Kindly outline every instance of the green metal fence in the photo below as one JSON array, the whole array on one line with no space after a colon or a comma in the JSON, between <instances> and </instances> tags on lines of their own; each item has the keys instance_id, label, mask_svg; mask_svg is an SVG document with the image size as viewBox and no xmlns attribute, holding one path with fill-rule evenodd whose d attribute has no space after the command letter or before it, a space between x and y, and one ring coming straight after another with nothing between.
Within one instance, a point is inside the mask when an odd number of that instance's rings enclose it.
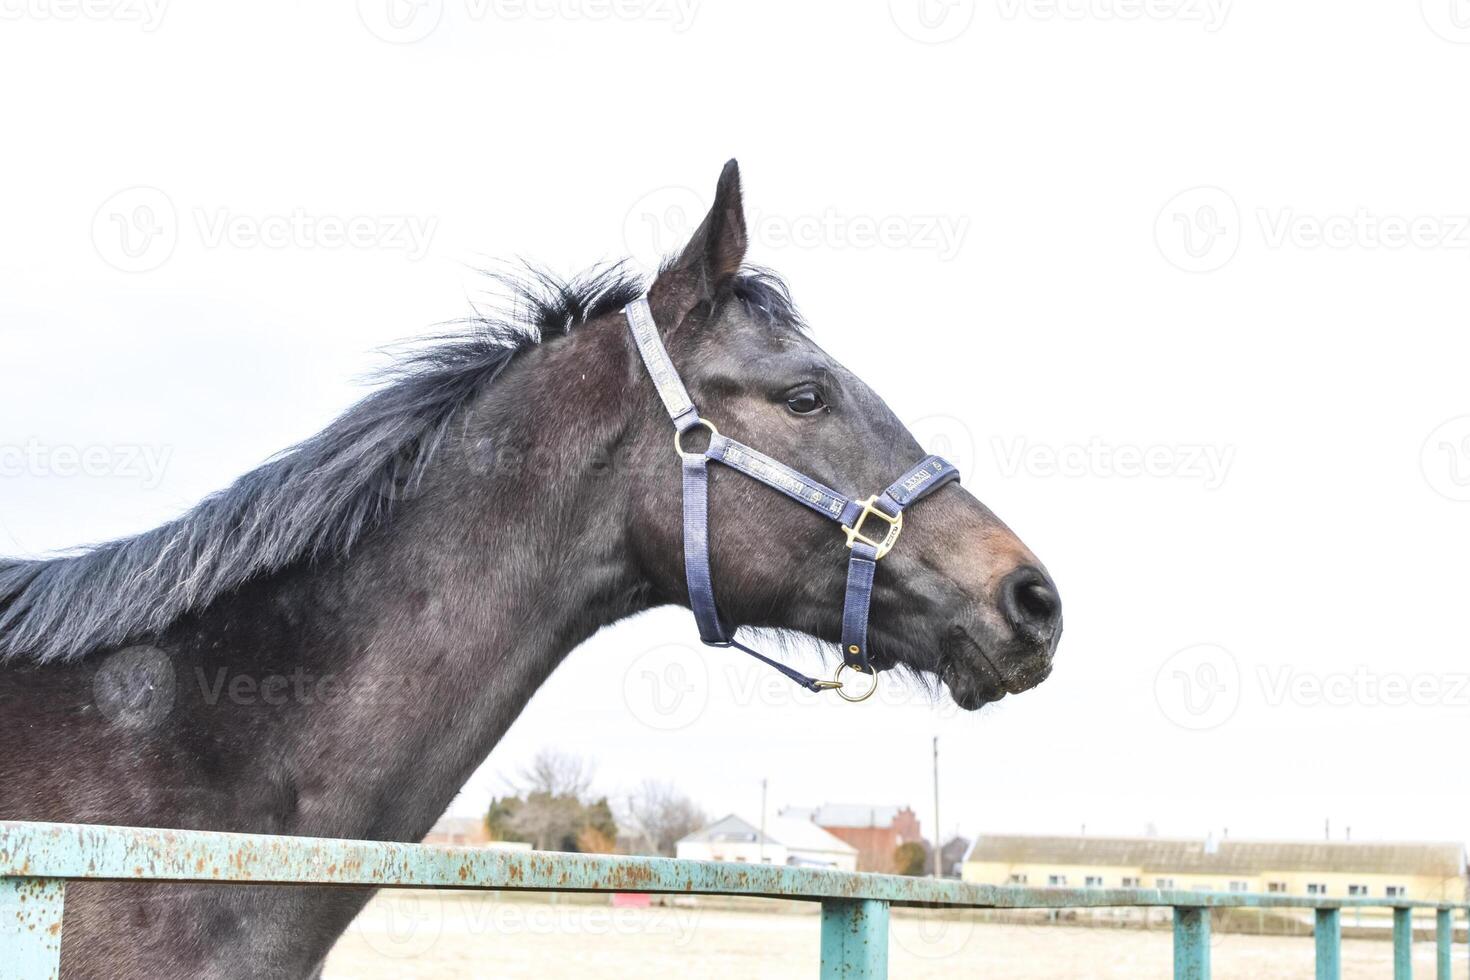
<instances>
[{"instance_id":1,"label":"green metal fence","mask_svg":"<svg viewBox=\"0 0 1470 980\"><path fill-rule=\"evenodd\" d=\"M821 977L850 979L887 977L889 907L1020 909L1112 907L1171 907L1174 911L1174 975L1177 980L1203 980L1210 976L1210 908L1315 909L1316 978L1340 977L1341 908L1393 908L1394 980L1412 978L1412 910L1433 909L1437 927L1436 980L1451 980L1453 930L1456 916L1470 905L1393 899L1339 898L1141 889L1000 887L952 881L777 866L542 852L524 852L375 842L31 822L0 822L0 958L6 978L33 980L58 977L66 882L83 880L321 885L567 892L637 892L691 895L739 895L821 902Z\"/></svg>"}]
</instances>

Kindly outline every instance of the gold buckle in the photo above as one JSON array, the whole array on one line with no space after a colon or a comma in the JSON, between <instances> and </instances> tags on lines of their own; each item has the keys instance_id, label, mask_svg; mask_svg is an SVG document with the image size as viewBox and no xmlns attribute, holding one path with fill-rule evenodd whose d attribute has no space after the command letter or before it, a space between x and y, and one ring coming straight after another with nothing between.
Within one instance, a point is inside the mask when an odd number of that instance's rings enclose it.
<instances>
[{"instance_id":1,"label":"gold buckle","mask_svg":"<svg viewBox=\"0 0 1470 980\"><path fill-rule=\"evenodd\" d=\"M686 453L682 448L681 440L683 432L676 430L674 440L676 451L680 456L686 459L703 457L703 453ZM704 426L709 432L712 439L719 435L718 431L715 426L706 419L700 418L695 423L696 426Z\"/></svg>"},{"instance_id":2,"label":"gold buckle","mask_svg":"<svg viewBox=\"0 0 1470 980\"><path fill-rule=\"evenodd\" d=\"M853 526L841 525L846 537L847 548L852 549L858 540L877 549L875 559L880 559L886 555L897 541L903 525L903 515L901 511L896 517L891 517L883 510L875 506L878 498L876 494L859 503L864 506ZM880 517L889 524L887 532L881 541L874 540L861 533L864 522L869 515Z\"/></svg>"},{"instance_id":3,"label":"gold buckle","mask_svg":"<svg viewBox=\"0 0 1470 980\"><path fill-rule=\"evenodd\" d=\"M840 679L843 671L849 669L860 674L864 672L855 667L851 668L844 662L838 668L833 680L829 682L820 682L824 688L835 689L838 695L844 700L851 703L859 703L867 700L876 692L879 682L878 674L875 670L872 675L872 684L865 692L857 696L850 696L845 692L843 684Z\"/></svg>"}]
</instances>

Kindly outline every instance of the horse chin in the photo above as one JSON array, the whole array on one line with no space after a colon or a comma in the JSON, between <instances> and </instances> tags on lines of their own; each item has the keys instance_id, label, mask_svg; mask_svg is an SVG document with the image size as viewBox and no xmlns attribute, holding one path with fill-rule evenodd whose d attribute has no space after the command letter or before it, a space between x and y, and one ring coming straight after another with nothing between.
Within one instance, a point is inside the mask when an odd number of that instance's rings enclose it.
<instances>
[{"instance_id":1,"label":"horse chin","mask_svg":"<svg viewBox=\"0 0 1470 980\"><path fill-rule=\"evenodd\" d=\"M1000 678L986 666L977 669L967 669L953 662L943 670L942 677L955 703L965 711L976 711L988 704L1001 700L1008 692Z\"/></svg>"},{"instance_id":2,"label":"horse chin","mask_svg":"<svg viewBox=\"0 0 1470 980\"><path fill-rule=\"evenodd\" d=\"M942 678L957 705L966 711L975 711L987 704L999 701L1009 694L1018 694L1039 685L1051 672L1050 657L1030 656L1015 664L1003 656L993 656L969 635L962 633L942 672ZM1003 671L1001 663L1010 669Z\"/></svg>"}]
</instances>

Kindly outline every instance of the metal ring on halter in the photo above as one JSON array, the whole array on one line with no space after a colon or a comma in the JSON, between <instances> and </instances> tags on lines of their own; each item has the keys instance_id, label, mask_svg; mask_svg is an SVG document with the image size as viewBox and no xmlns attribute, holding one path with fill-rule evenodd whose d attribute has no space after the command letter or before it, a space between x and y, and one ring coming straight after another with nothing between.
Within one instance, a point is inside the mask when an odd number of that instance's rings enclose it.
<instances>
[{"instance_id":1,"label":"metal ring on halter","mask_svg":"<svg viewBox=\"0 0 1470 980\"><path fill-rule=\"evenodd\" d=\"M703 457L705 453L686 453L682 448L681 438L686 430L676 431L674 439L676 451L683 458L688 459L692 458L697 459ZM689 427L703 426L708 430L712 438L719 435L718 431L714 425L706 419L699 418Z\"/></svg>"},{"instance_id":2,"label":"metal ring on halter","mask_svg":"<svg viewBox=\"0 0 1470 980\"><path fill-rule=\"evenodd\" d=\"M844 700L853 703L859 703L867 700L876 692L879 682L879 678L876 672L872 673L873 682L866 692L858 696L851 696L846 693L841 681L841 675L844 670L850 669L859 674L864 672L844 663L839 666L832 682L835 686L836 693Z\"/></svg>"}]
</instances>

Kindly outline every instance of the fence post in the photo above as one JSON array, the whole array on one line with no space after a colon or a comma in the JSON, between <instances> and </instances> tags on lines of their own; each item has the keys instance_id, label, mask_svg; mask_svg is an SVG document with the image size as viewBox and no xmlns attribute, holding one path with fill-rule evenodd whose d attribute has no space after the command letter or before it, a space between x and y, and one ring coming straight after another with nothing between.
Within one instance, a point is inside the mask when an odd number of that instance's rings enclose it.
<instances>
[{"instance_id":1,"label":"fence post","mask_svg":"<svg viewBox=\"0 0 1470 980\"><path fill-rule=\"evenodd\" d=\"M825 899L822 903L821 928L821 980L887 980L889 907L887 902L876 900Z\"/></svg>"},{"instance_id":2,"label":"fence post","mask_svg":"<svg viewBox=\"0 0 1470 980\"><path fill-rule=\"evenodd\" d=\"M1452 980L1451 952L1453 940L1453 909L1441 908L1436 911L1436 980Z\"/></svg>"},{"instance_id":3,"label":"fence post","mask_svg":"<svg viewBox=\"0 0 1470 980\"><path fill-rule=\"evenodd\" d=\"M1341 972L1341 917L1339 908L1319 908L1315 910L1316 980L1340 980Z\"/></svg>"},{"instance_id":4,"label":"fence post","mask_svg":"<svg viewBox=\"0 0 1470 980\"><path fill-rule=\"evenodd\" d=\"M14 980L57 980L60 974L60 953L65 883L62 879L3 877L0 881L0 963L4 963L3 975Z\"/></svg>"},{"instance_id":5,"label":"fence post","mask_svg":"<svg viewBox=\"0 0 1470 980\"><path fill-rule=\"evenodd\" d=\"M1174 907L1174 980L1209 980L1211 975L1210 952L1210 909L1198 907Z\"/></svg>"},{"instance_id":6,"label":"fence post","mask_svg":"<svg viewBox=\"0 0 1470 980\"><path fill-rule=\"evenodd\" d=\"M1413 931L1412 908L1406 907L1393 908L1394 980L1412 980L1413 969L1412 960L1412 947Z\"/></svg>"}]
</instances>

